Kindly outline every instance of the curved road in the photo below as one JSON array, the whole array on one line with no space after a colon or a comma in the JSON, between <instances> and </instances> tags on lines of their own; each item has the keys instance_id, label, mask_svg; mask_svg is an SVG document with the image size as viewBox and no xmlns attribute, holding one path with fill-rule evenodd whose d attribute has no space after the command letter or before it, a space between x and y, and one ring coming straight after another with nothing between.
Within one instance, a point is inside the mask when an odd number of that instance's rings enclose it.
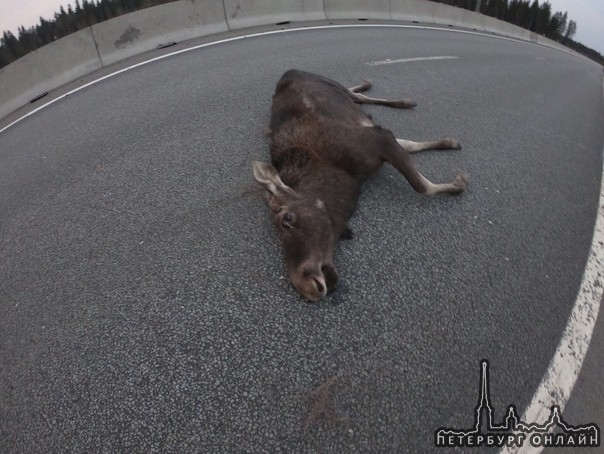
<instances>
[{"instance_id":1,"label":"curved road","mask_svg":"<svg viewBox=\"0 0 604 454\"><path fill-rule=\"evenodd\" d=\"M381 28L326 29L267 35L216 45L170 57L117 75L62 100L0 133L0 452L104 451L109 452L278 452L427 452L434 449L434 431L440 427L470 428L478 398L479 360L490 360L491 394L498 418L511 403L524 410L541 381L573 307L590 246L600 188L604 115L600 66L561 52L508 40L446 31ZM372 96L416 99L419 107L409 112L374 106L366 107L376 121L408 140L455 137L465 146L460 152L430 152L412 156L420 169L434 181L447 181L461 170L471 173L470 186L464 196L425 198L415 194L395 169L385 167L368 182L351 225L356 239L341 243L335 257L343 281L338 291L319 305L304 304L286 281L277 238L251 176L251 161L269 159L264 132L275 82L291 67L315 71L349 85L372 78ZM368 65L378 61L437 56L456 58ZM321 413L330 407L340 422L326 420ZM322 383L328 399L321 401L316 390ZM309 406L320 416L314 422Z\"/></svg>"}]
</instances>

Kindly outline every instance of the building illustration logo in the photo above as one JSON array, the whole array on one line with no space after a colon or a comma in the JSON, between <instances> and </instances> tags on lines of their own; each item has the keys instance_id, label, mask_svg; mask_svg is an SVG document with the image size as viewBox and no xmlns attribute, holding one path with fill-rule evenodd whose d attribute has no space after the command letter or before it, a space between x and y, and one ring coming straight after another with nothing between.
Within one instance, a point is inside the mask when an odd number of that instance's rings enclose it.
<instances>
[{"instance_id":1,"label":"building illustration logo","mask_svg":"<svg viewBox=\"0 0 604 454\"><path fill-rule=\"evenodd\" d=\"M435 431L435 446L440 447L521 447L529 444L535 447L600 447L600 428L595 424L589 424L573 426L564 421L559 406L552 406L549 418L543 424L529 423L521 420L518 416L514 405L509 405L507 413L501 425L495 422L494 409L491 403L490 394L489 364L487 360L481 360L481 367L479 400L474 412L474 427L465 430L446 428L441 428Z\"/></svg>"}]
</instances>

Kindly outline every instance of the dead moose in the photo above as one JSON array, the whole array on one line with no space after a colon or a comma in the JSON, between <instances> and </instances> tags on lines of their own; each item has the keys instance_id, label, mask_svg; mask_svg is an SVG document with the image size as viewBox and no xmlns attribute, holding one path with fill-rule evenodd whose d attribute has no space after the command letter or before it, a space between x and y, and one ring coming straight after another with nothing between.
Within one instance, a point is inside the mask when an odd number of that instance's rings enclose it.
<instances>
[{"instance_id":1,"label":"dead moose","mask_svg":"<svg viewBox=\"0 0 604 454\"><path fill-rule=\"evenodd\" d=\"M393 101L368 97L359 93L370 89L371 83L367 81L358 86L347 88L325 77L298 70L289 70L283 74L277 85L272 104L269 133L271 165L253 162L254 179L267 191L266 199L283 243L284 254L290 280L304 299L318 301L335 288L339 277L333 262L334 251L338 239L353 236L346 224L356 207L362 181L377 170L384 161L394 166L418 193L432 195L443 192L457 194L465 190L469 178L465 175L458 175L451 183L433 184L416 169L409 157L410 153L430 149L461 149L460 143L451 139L423 142L416 142L395 138L392 132L377 125L357 104L376 104L399 108L411 108L417 106L415 102L408 100Z\"/></svg>"}]
</instances>

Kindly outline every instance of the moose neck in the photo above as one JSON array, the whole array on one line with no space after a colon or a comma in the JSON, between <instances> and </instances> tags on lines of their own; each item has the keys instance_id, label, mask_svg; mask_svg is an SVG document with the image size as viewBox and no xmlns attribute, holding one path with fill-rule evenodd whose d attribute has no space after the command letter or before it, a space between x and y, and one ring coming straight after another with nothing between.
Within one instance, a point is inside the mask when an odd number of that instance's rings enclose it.
<instances>
[{"instance_id":1,"label":"moose neck","mask_svg":"<svg viewBox=\"0 0 604 454\"><path fill-rule=\"evenodd\" d=\"M302 169L298 166L295 176L290 172L294 169L289 169L285 165L280 172L283 181L295 190L298 195L304 198L311 198L322 201L331 215L335 229L340 231L344 229L348 220L352 216L360 194L360 182L346 172L318 159L308 159ZM302 175L297 174L301 171Z\"/></svg>"}]
</instances>

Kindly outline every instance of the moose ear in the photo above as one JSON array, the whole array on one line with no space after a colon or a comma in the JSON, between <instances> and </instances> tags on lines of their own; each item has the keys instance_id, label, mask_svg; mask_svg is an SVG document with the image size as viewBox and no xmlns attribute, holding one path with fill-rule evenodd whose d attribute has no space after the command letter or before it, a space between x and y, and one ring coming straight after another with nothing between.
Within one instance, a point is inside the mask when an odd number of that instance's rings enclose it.
<instances>
[{"instance_id":1,"label":"moose ear","mask_svg":"<svg viewBox=\"0 0 604 454\"><path fill-rule=\"evenodd\" d=\"M255 161L252 164L254 177L256 181L268 191L275 196L294 195L295 197L295 192L282 182L276 169L271 165Z\"/></svg>"}]
</instances>

